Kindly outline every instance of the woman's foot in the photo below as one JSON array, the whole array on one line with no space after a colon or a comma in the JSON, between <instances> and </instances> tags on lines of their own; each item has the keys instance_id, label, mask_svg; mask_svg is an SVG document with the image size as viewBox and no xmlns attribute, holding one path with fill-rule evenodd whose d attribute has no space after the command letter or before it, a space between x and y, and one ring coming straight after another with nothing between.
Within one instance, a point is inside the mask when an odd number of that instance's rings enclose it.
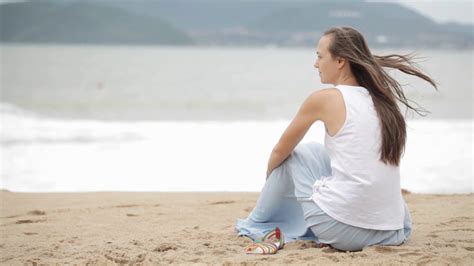
<instances>
[{"instance_id":1,"label":"woman's foot","mask_svg":"<svg viewBox=\"0 0 474 266\"><path fill-rule=\"evenodd\" d=\"M278 248L279 249L283 248L285 241L284 237L279 227L276 227L275 230L272 230L262 237L261 241L267 243L271 243L275 244Z\"/></svg>"},{"instance_id":2,"label":"woman's foot","mask_svg":"<svg viewBox=\"0 0 474 266\"><path fill-rule=\"evenodd\" d=\"M246 247L245 250L247 254L274 254L278 251L278 247L274 244L273 243L257 242L258 243L254 243Z\"/></svg>"},{"instance_id":3,"label":"woman's foot","mask_svg":"<svg viewBox=\"0 0 474 266\"><path fill-rule=\"evenodd\" d=\"M279 228L277 227L273 230L264 235L261 239L256 239L253 244L246 247L245 250L247 254L275 254L279 249L283 248L285 242L284 237Z\"/></svg>"}]
</instances>

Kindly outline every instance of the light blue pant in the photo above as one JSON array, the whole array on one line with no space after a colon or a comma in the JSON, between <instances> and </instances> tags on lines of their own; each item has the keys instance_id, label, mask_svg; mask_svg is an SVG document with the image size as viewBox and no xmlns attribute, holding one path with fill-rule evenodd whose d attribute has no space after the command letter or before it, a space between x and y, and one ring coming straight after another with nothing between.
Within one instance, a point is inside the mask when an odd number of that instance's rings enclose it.
<instances>
[{"instance_id":1,"label":"light blue pant","mask_svg":"<svg viewBox=\"0 0 474 266\"><path fill-rule=\"evenodd\" d=\"M400 245L409 239L411 232L411 217L406 203L404 201L405 209L404 228L397 230L374 230L357 227L345 224L334 219L322 211L316 203L310 199L313 192L313 184L323 176L331 175L331 168L330 159L323 145L315 142L311 142L298 145L286 160L278 167L274 169L265 184L255 207L246 219L238 219L235 228L239 235L244 235L254 239L261 236L279 226L283 233L287 242L299 239L306 240L312 240L318 243L328 244L337 249L347 251L353 251L362 250L364 247L377 244L382 245Z\"/></svg>"}]
</instances>

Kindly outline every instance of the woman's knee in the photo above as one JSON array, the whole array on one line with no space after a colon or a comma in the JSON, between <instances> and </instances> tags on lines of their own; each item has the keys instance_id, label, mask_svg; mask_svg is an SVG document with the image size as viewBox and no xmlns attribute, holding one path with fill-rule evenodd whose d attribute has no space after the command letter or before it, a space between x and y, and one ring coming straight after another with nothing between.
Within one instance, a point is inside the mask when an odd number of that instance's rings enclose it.
<instances>
[{"instance_id":1,"label":"woman's knee","mask_svg":"<svg viewBox=\"0 0 474 266\"><path fill-rule=\"evenodd\" d=\"M301 143L296 146L293 150L291 154L294 156L299 156L307 154L312 154L317 156L318 157L322 158L327 157L329 158L325 148L324 145L321 144L317 142L310 142L306 143Z\"/></svg>"},{"instance_id":2,"label":"woman's knee","mask_svg":"<svg viewBox=\"0 0 474 266\"><path fill-rule=\"evenodd\" d=\"M294 150L296 151L309 148L312 149L319 151L324 150L326 150L325 149L324 145L318 142L314 141L311 142L299 143L295 148Z\"/></svg>"},{"instance_id":3,"label":"woman's knee","mask_svg":"<svg viewBox=\"0 0 474 266\"><path fill-rule=\"evenodd\" d=\"M307 144L314 149L318 151L325 151L325 146L322 144L318 142L314 141L310 142Z\"/></svg>"},{"instance_id":4,"label":"woman's knee","mask_svg":"<svg viewBox=\"0 0 474 266\"><path fill-rule=\"evenodd\" d=\"M310 145L311 149L319 158L325 162L329 163L330 162L330 158L325 146L324 145L317 142L311 142Z\"/></svg>"},{"instance_id":5,"label":"woman's knee","mask_svg":"<svg viewBox=\"0 0 474 266\"><path fill-rule=\"evenodd\" d=\"M311 154L309 156L313 157L315 161L316 161L321 174L327 176L327 175L331 175L332 170L331 169L331 161L328 153L324 145L317 142L309 142L308 144L307 142L305 147L307 154Z\"/></svg>"},{"instance_id":6,"label":"woman's knee","mask_svg":"<svg viewBox=\"0 0 474 266\"><path fill-rule=\"evenodd\" d=\"M299 144L295 147L291 153L291 155L295 156L303 154L307 148L308 144L309 143L301 143Z\"/></svg>"}]
</instances>

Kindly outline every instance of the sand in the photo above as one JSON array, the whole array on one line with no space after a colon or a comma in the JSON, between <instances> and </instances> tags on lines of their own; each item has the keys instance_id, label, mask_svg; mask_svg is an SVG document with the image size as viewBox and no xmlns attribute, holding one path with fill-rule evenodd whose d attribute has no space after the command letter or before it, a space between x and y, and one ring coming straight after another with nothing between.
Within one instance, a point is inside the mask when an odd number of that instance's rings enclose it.
<instances>
[{"instance_id":1,"label":"sand","mask_svg":"<svg viewBox=\"0 0 474 266\"><path fill-rule=\"evenodd\" d=\"M288 244L275 255L247 255L243 250L252 240L237 236L233 226L237 217L246 217L256 202L259 193L151 193L135 192L53 193L20 193L0 191L1 208L0 217L0 264L43 264L139 264L143 265L160 264L238 264L243 265L274 264L440 264L473 265L474 258L474 195L428 195L406 194L405 198L411 210L414 230L411 240L401 246L371 246L359 252L340 252L328 247L318 248L310 241L297 241Z\"/></svg>"}]
</instances>

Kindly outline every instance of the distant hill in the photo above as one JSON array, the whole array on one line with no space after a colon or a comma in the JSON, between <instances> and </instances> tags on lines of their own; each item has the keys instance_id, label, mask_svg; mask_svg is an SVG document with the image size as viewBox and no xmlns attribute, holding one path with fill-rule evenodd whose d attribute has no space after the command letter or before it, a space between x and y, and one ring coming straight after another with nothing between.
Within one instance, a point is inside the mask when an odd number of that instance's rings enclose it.
<instances>
[{"instance_id":1,"label":"distant hill","mask_svg":"<svg viewBox=\"0 0 474 266\"><path fill-rule=\"evenodd\" d=\"M448 24L440 24L404 6L394 3L367 2L359 0L345 1L303 1L263 0L259 1L239 0L144 0L124 1L102 0L54 0L0 5L2 26L1 42L71 42L146 44L149 43L162 44L236 45L314 46L324 30L332 26L344 25L353 26L362 32L371 46L473 48L474 44L474 25Z\"/></svg>"},{"instance_id":2,"label":"distant hill","mask_svg":"<svg viewBox=\"0 0 474 266\"><path fill-rule=\"evenodd\" d=\"M131 13L122 9L96 3L82 2L72 2L60 3L48 1L37 1L22 3L8 3L0 6L0 16L1 28L0 41L6 42L66 43L101 44L192 44L192 39L183 32L161 19L154 17L149 17Z\"/></svg>"}]
</instances>

